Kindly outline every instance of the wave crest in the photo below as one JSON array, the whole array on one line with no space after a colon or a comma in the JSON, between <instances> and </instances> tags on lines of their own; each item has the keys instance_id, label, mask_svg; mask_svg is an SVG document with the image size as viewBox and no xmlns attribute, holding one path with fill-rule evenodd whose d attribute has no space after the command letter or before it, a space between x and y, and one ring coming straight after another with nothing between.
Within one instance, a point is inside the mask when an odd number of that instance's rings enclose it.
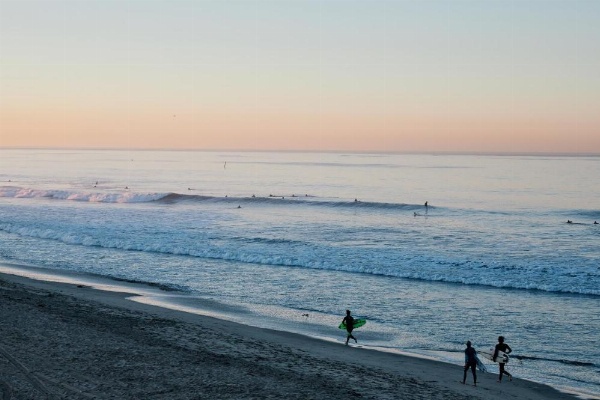
<instances>
[{"instance_id":1,"label":"wave crest","mask_svg":"<svg viewBox=\"0 0 600 400\"><path fill-rule=\"evenodd\" d=\"M518 277L510 281L499 280L497 275L484 264L470 261L446 263L437 263L425 260L415 265L407 264L405 268L375 263L367 265L359 263L340 263L335 260L314 257L315 249L308 249L306 255L266 251L267 248L281 244L288 246L304 247L305 243L279 239L257 237L253 238L235 237L232 246L212 246L205 243L199 245L165 241L144 242L116 236L97 237L89 233L61 230L54 227L44 228L22 226L0 222L0 231L21 236L59 241L65 244L150 253L185 256L226 261L236 261L244 263L320 270L339 271L370 275L386 276L414 280L431 281L519 290L539 290L545 292L600 296L600 290L571 281L566 284L559 284L554 281L523 280ZM249 245L258 244L261 248L245 248L238 246L242 241ZM456 274L457 269L479 272L477 273Z\"/></svg>"},{"instance_id":2,"label":"wave crest","mask_svg":"<svg viewBox=\"0 0 600 400\"><path fill-rule=\"evenodd\" d=\"M15 187L9 187L5 186L0 188L0 197L11 198L43 198L87 202L114 203L139 203L156 201L169 196L169 193L139 193L126 191L124 192L95 192L62 190L52 190L34 189Z\"/></svg>"},{"instance_id":3,"label":"wave crest","mask_svg":"<svg viewBox=\"0 0 600 400\"><path fill-rule=\"evenodd\" d=\"M155 192L146 193L129 191L96 192L90 191L33 189L10 186L0 187L0 197L11 198L43 198L87 202L116 203L138 203L159 201L165 203L200 202L246 204L291 205L298 205L343 208L354 208L384 210L403 210L414 211L423 210L425 206L412 204L363 201L320 198L313 195L293 195L289 196L273 195L262 197L227 197L178 193L172 192L167 193Z\"/></svg>"}]
</instances>

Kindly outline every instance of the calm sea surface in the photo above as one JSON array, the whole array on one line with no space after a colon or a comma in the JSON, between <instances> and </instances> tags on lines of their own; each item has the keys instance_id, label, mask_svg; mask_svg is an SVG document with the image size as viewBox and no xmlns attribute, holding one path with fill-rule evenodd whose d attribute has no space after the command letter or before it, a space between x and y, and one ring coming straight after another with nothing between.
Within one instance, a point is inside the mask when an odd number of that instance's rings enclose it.
<instances>
[{"instance_id":1,"label":"calm sea surface","mask_svg":"<svg viewBox=\"0 0 600 400\"><path fill-rule=\"evenodd\" d=\"M454 373L459 380L465 340L471 340L479 350L494 346L498 335L504 335L515 355L507 367L515 376L600 396L600 224L600 161L600 157L571 157L208 152L33 150L0 150L0 260L4 265L37 267L52 273L79 272L121 280L154 283L171 290L148 301L254 325L296 332L343 343L345 333L337 328L347 308L370 322L355 332L360 345L427 356L457 364Z\"/></svg>"}]
</instances>

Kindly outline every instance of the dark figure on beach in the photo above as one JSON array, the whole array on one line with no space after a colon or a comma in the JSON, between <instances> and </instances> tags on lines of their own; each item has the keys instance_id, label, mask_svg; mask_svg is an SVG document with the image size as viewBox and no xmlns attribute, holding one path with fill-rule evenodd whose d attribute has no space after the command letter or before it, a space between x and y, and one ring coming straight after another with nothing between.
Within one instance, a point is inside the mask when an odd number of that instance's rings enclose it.
<instances>
[{"instance_id":1,"label":"dark figure on beach","mask_svg":"<svg viewBox=\"0 0 600 400\"><path fill-rule=\"evenodd\" d=\"M504 343L504 337L499 335L498 339L498 343L495 347L494 355L493 357L493 361L497 361L496 360L499 350L507 354L511 354L512 350L508 344ZM505 370L505 363L499 363L499 375L498 382L501 383L503 375L507 375L512 382L512 375Z\"/></svg>"},{"instance_id":2,"label":"dark figure on beach","mask_svg":"<svg viewBox=\"0 0 600 400\"><path fill-rule=\"evenodd\" d=\"M354 339L355 343L357 343L357 339L352 335L354 320L355 319L351 316L351 312L350 310L346 310L346 315L343 320L342 323L344 323L346 327L347 333L346 345L348 345L350 338Z\"/></svg>"},{"instance_id":3,"label":"dark figure on beach","mask_svg":"<svg viewBox=\"0 0 600 400\"><path fill-rule=\"evenodd\" d=\"M477 378L476 371L477 365L477 361L476 350L470 345L472 345L470 341L467 341L466 344L467 348L465 350L465 359L464 372L463 379L461 383L466 384L467 373L470 367L471 368L474 382L474 386L476 386Z\"/></svg>"}]
</instances>

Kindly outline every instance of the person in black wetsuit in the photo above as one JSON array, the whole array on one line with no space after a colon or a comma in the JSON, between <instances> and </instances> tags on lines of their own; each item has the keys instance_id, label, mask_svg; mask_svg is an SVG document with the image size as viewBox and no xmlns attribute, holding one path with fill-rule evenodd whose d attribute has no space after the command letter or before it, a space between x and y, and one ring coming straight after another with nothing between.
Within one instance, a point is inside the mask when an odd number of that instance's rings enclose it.
<instances>
[{"instance_id":1,"label":"person in black wetsuit","mask_svg":"<svg viewBox=\"0 0 600 400\"><path fill-rule=\"evenodd\" d=\"M350 339L351 338L355 340L355 343L357 343L357 339L352 335L354 320L355 319L351 316L351 312L350 310L346 310L346 315L341 323L345 324L347 332L347 337L345 345L346 344L347 346Z\"/></svg>"},{"instance_id":2,"label":"person in black wetsuit","mask_svg":"<svg viewBox=\"0 0 600 400\"><path fill-rule=\"evenodd\" d=\"M512 350L508 344L504 343L504 337L499 335L498 339L498 343L495 348L493 359L494 363L498 356L499 350L507 354L511 354ZM512 375L505 370L505 363L499 363L499 374L498 383L501 383L503 375L507 375L512 382Z\"/></svg>"},{"instance_id":3,"label":"person in black wetsuit","mask_svg":"<svg viewBox=\"0 0 600 400\"><path fill-rule=\"evenodd\" d=\"M472 345L470 341L467 341L466 344L467 348L465 350L465 359L464 372L463 379L461 383L465 384L467 376L468 369L471 368L474 382L474 386L476 386L477 378L476 371L477 365L477 361L476 350L470 345Z\"/></svg>"}]
</instances>

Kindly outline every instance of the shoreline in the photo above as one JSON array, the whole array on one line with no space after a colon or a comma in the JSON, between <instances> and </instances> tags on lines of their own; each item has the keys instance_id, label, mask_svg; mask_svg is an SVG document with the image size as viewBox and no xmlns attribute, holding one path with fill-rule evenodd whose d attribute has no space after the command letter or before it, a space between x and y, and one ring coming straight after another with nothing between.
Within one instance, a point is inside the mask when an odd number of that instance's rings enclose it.
<instances>
[{"instance_id":1,"label":"shoreline","mask_svg":"<svg viewBox=\"0 0 600 400\"><path fill-rule=\"evenodd\" d=\"M433 360L351 346L292 333L248 326L212 317L159 307L128 299L138 294L95 289L85 285L38 280L0 272L0 330L2 334L0 344L0 398L39 398L111 398L178 399L217 398L228 399L251 398L293 398L329 399L335 396L380 399L503 399L508 396L518 399L574 399L581 398L535 382L518 379L500 384L496 383L496 373L478 373L478 387L471 386L472 376L468 374L467 385L461 385L462 367Z\"/></svg>"}]
</instances>

